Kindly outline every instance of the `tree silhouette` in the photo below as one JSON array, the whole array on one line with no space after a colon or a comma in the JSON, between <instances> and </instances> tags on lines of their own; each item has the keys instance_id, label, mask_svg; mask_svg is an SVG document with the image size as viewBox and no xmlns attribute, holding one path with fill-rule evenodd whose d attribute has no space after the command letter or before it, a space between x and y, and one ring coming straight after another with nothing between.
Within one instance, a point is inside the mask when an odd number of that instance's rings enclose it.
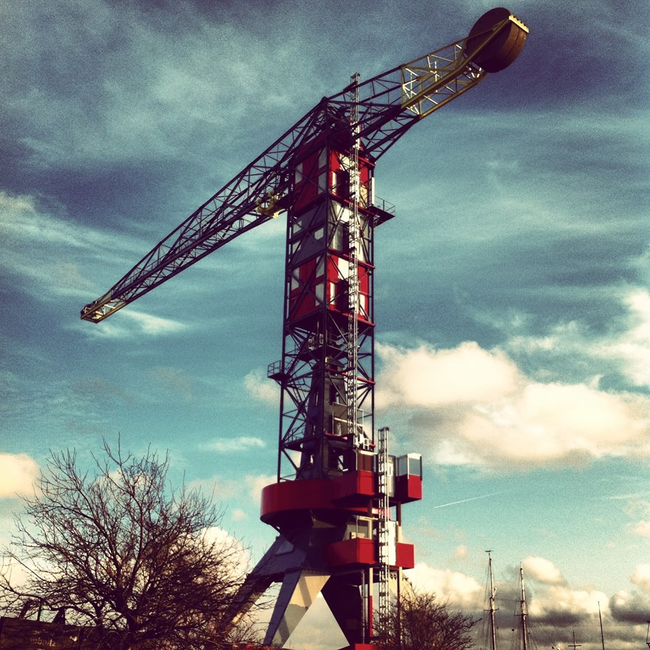
<instances>
[{"instance_id":1,"label":"tree silhouette","mask_svg":"<svg viewBox=\"0 0 650 650\"><path fill-rule=\"evenodd\" d=\"M379 632L382 639L379 646L384 650L468 650L474 646L471 631L477 621L471 616L451 611L449 601L439 601L434 593L427 592L407 592L401 599L399 610L395 610L393 616Z\"/></svg>"},{"instance_id":2,"label":"tree silhouette","mask_svg":"<svg viewBox=\"0 0 650 650\"><path fill-rule=\"evenodd\" d=\"M114 639L110 646L128 650L168 649L183 650L230 647L235 633L226 615L247 568L241 565L242 545L225 534L217 541L212 533L221 521L221 513L210 500L185 489L170 491L167 478L169 455L162 459L149 450L142 459L104 445L102 459L95 457L94 472L80 471L75 452L52 453L37 485L36 496L25 498L25 512L16 518L17 530L0 575L0 594L7 612L16 613L36 608L66 613L69 622L98 628ZM18 566L27 578L21 585L11 581L12 570Z\"/></svg>"}]
</instances>

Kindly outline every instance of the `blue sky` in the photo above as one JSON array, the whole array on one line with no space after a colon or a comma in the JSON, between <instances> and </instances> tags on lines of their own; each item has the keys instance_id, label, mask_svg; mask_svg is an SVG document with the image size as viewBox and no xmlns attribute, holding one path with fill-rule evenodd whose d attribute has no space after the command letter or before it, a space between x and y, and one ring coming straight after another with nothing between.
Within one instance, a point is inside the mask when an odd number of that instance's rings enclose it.
<instances>
[{"instance_id":1,"label":"blue sky","mask_svg":"<svg viewBox=\"0 0 650 650\"><path fill-rule=\"evenodd\" d=\"M377 165L377 194L397 206L397 217L376 231L377 423L390 426L394 452L420 451L425 460L425 499L404 509L406 535L415 543L418 563L413 579L469 610L482 608L487 548L492 549L501 593L508 597L520 561L526 563L541 646L567 647L574 628L584 650L598 648L598 602L612 648L640 648L650 612L650 336L647 70L649 10L647 3L519 0L509 6L532 30L518 61L412 129ZM434 10L430 3L349 1L248 3L73 1L46 3L26 1L2 8L0 103L0 292L0 535L6 539L18 501L50 451L74 447L87 462L105 437L141 454L148 447L172 453L173 478L215 493L226 509L222 527L248 544L255 560L274 537L257 518L260 487L274 480L279 398L264 369L280 356L284 230L282 217L247 234L97 326L79 321L79 309L106 291L152 247L323 97L340 91L355 71L365 79L463 37L490 3L464 0ZM291 640L295 650L335 649L324 612L315 612L308 635ZM509 640L511 621L503 619L503 641Z\"/></svg>"}]
</instances>

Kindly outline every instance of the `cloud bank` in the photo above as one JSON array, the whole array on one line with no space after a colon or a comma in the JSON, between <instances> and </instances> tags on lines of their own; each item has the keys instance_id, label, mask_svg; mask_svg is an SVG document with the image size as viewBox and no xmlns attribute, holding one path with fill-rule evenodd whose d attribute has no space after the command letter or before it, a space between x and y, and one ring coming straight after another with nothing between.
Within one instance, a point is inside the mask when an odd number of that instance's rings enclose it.
<instances>
[{"instance_id":1,"label":"cloud bank","mask_svg":"<svg viewBox=\"0 0 650 650\"><path fill-rule=\"evenodd\" d=\"M410 432L422 450L437 463L494 468L573 465L607 457L647 457L650 453L650 397L638 392L602 390L595 382L540 381L532 378L501 348L483 349L475 342L465 342L452 349L438 349L425 343L414 349L383 344L376 346L382 369L378 377L377 406L384 414L393 411L407 415ZM638 293L632 302L639 301Z\"/></svg>"},{"instance_id":2,"label":"cloud bank","mask_svg":"<svg viewBox=\"0 0 650 650\"><path fill-rule=\"evenodd\" d=\"M36 461L26 454L14 454L0 453L0 499L5 498L12 498L33 493L34 487L34 483L37 478L39 473L39 469Z\"/></svg>"}]
</instances>

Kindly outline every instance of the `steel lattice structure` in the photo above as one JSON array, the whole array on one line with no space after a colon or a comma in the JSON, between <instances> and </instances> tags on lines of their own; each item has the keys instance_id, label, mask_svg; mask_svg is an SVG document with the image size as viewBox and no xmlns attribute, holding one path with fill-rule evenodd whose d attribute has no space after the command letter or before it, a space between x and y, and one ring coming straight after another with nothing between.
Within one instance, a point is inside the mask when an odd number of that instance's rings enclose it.
<instances>
[{"instance_id":1,"label":"steel lattice structure","mask_svg":"<svg viewBox=\"0 0 650 650\"><path fill-rule=\"evenodd\" d=\"M350 109L349 87L320 102L158 244L103 296L86 306L81 313L82 320L99 322L243 233L268 221L282 205L281 201L290 186L289 163L299 148L318 135L325 126L329 115L337 109L346 114ZM475 63L476 56L490 44L487 38L471 57L467 51L467 37L410 62L398 66L358 85L358 136L364 145L364 153L375 162L407 131L417 122L476 85L485 77L486 71ZM323 112L324 105L332 108L331 112ZM492 26L490 32L498 34L499 30Z\"/></svg>"},{"instance_id":2,"label":"steel lattice structure","mask_svg":"<svg viewBox=\"0 0 650 650\"><path fill-rule=\"evenodd\" d=\"M422 464L418 453L395 458L387 454L387 428L374 432L374 229L394 216L394 209L374 197L374 172L377 161L416 123L477 85L488 73L502 70L518 56L526 39L527 27L505 9L493 9L480 18L467 37L360 83L356 74L348 87L320 102L158 244L103 296L83 308L82 319L98 323L238 236L286 211L287 228L282 347L282 358L269 366L269 376L280 384L280 399L277 482L263 489L261 519L276 529L279 536L242 585L228 616L233 623L274 582L282 583L264 642L282 647L318 594L322 593L352 650L373 650L399 596L401 570L414 567L414 548L401 540L401 505L422 497Z\"/></svg>"}]
</instances>

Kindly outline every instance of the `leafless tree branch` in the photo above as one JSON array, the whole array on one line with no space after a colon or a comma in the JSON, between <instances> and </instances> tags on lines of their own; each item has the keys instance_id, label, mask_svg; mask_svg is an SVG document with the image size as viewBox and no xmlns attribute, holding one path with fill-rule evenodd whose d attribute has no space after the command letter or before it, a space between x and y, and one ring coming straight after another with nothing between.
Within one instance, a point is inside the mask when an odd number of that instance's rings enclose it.
<instances>
[{"instance_id":1,"label":"leafless tree branch","mask_svg":"<svg viewBox=\"0 0 650 650\"><path fill-rule=\"evenodd\" d=\"M435 594L427 592L416 592L404 595L401 599L399 610L396 609L390 620L379 630L382 640L379 645L384 650L470 650L474 646L471 631L477 621L468 615L452 611L449 601L438 600Z\"/></svg>"},{"instance_id":2,"label":"leafless tree branch","mask_svg":"<svg viewBox=\"0 0 650 650\"><path fill-rule=\"evenodd\" d=\"M65 608L70 622L101 628L119 635L125 650L145 650L165 644L169 649L188 650L224 647L233 633L224 617L244 576L241 564L241 547L236 540L213 542L205 532L221 523L221 513L211 500L185 488L170 490L167 479L169 456L161 458L149 449L141 459L105 443L102 457L95 457L94 471L81 471L74 451L53 452L39 481L36 495L25 499L25 510L16 520L16 532L11 548L6 550L4 566L0 573L0 596L6 611L17 614L38 606L53 612ZM18 566L27 577L23 585L14 584L11 568Z\"/></svg>"}]
</instances>

